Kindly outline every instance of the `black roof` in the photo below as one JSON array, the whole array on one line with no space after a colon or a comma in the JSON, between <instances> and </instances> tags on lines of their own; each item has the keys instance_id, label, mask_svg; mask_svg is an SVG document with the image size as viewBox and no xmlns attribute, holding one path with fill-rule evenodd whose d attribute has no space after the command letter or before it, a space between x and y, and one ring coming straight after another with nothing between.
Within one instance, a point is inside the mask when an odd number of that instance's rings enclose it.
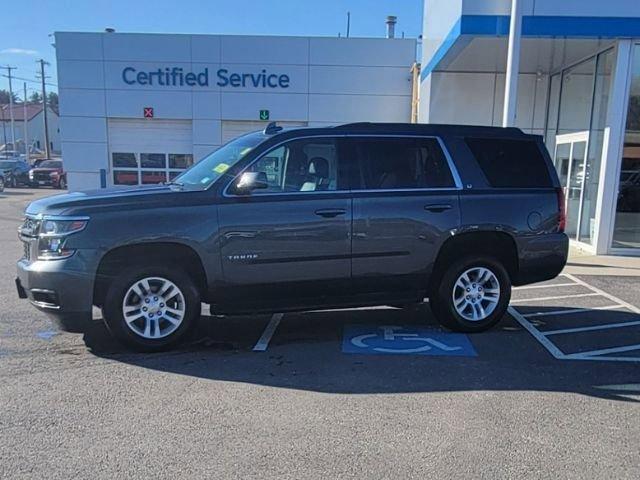
<instances>
[{"instance_id":1,"label":"black roof","mask_svg":"<svg viewBox=\"0 0 640 480\"><path fill-rule=\"evenodd\" d=\"M347 132L368 133L429 134L471 135L480 134L485 135L489 134L496 135L521 136L525 134L519 128L511 127L506 128L500 127L469 125L437 124L409 123L380 123L361 122L357 123L350 123L336 126L332 129Z\"/></svg>"},{"instance_id":2,"label":"black roof","mask_svg":"<svg viewBox=\"0 0 640 480\"><path fill-rule=\"evenodd\" d=\"M293 133L301 130L313 134L330 134L336 132L354 134L384 134L413 135L464 136L520 137L529 136L518 128L512 127L505 128L501 127L468 125L436 124L408 123L383 123L360 122L324 127L288 127L280 130L269 132L265 130L265 134L284 133Z\"/></svg>"}]
</instances>

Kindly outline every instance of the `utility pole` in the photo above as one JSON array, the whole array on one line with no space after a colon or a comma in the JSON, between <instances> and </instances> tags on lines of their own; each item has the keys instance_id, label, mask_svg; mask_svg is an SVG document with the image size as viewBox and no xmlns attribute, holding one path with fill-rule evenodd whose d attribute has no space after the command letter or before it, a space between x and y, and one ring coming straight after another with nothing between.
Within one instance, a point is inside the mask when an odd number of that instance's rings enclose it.
<instances>
[{"instance_id":1,"label":"utility pole","mask_svg":"<svg viewBox=\"0 0 640 480\"><path fill-rule=\"evenodd\" d=\"M42 96L43 108L44 131L45 137L45 154L47 159L51 157L49 138L48 124L47 107L47 100L45 82L45 73L44 69L45 65L49 65L50 64L42 59L38 61L40 63Z\"/></svg>"},{"instance_id":2,"label":"utility pole","mask_svg":"<svg viewBox=\"0 0 640 480\"><path fill-rule=\"evenodd\" d=\"M346 33L346 37L349 38L350 36L350 13L348 10L347 15L347 20Z\"/></svg>"},{"instance_id":3,"label":"utility pole","mask_svg":"<svg viewBox=\"0 0 640 480\"><path fill-rule=\"evenodd\" d=\"M13 106L12 78L11 71L17 69L8 65L3 67L3 68L7 70L7 76L9 83L9 102L10 124L11 131L12 149L14 150L16 149L15 140L14 119Z\"/></svg>"},{"instance_id":4,"label":"utility pole","mask_svg":"<svg viewBox=\"0 0 640 480\"><path fill-rule=\"evenodd\" d=\"M29 163L30 159L28 136L28 128L27 105L27 86L26 82L23 82L23 119L24 135L23 137L25 149L25 158L27 163Z\"/></svg>"}]
</instances>

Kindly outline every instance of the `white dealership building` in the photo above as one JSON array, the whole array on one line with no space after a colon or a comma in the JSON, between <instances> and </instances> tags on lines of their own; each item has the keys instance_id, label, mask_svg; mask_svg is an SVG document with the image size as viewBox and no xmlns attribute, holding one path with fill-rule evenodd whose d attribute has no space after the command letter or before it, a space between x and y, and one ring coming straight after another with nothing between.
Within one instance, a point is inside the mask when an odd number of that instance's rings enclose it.
<instances>
[{"instance_id":1,"label":"white dealership building","mask_svg":"<svg viewBox=\"0 0 640 480\"><path fill-rule=\"evenodd\" d=\"M446 123L502 125L511 17L520 27L513 40L510 99L506 120L527 132L543 135L565 188L568 211L567 232L575 244L593 253L640 254L640 0L425 0L419 75L416 66L417 41L412 39L194 35L105 33L56 33L62 149L71 189L165 181L221 144L244 132L263 128L267 120L287 125L326 125L362 121Z\"/></svg>"},{"instance_id":2,"label":"white dealership building","mask_svg":"<svg viewBox=\"0 0 640 480\"><path fill-rule=\"evenodd\" d=\"M75 190L120 184L156 183L169 179L190 163L198 160L221 144L243 133L264 128L268 120L282 124L318 126L361 121L410 121L412 107L412 83L415 77L411 70L416 57L416 39L314 38L300 37L103 33L55 33L58 74L63 157L70 187Z\"/></svg>"}]
</instances>

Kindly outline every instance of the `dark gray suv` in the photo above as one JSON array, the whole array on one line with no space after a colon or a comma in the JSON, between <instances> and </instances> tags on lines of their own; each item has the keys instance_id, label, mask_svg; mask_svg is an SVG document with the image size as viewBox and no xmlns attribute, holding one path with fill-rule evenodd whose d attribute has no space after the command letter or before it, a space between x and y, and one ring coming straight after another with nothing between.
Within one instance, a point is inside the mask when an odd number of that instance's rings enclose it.
<instances>
[{"instance_id":1,"label":"dark gray suv","mask_svg":"<svg viewBox=\"0 0 640 480\"><path fill-rule=\"evenodd\" d=\"M359 123L326 128L282 129L271 123L263 132L250 133L222 146L167 185L73 193L41 199L29 205L20 233L25 255L18 263L17 293L60 321L64 329L79 330L90 321L92 306L100 307L109 330L122 341L139 350L158 350L174 345L185 336L200 314L201 302L208 303L216 315L384 305L404 306L428 299L432 311L445 326L458 331L476 332L488 329L501 319L510 301L511 287L556 277L566 263L568 247L562 189L541 138L514 129L440 125Z\"/></svg>"}]
</instances>

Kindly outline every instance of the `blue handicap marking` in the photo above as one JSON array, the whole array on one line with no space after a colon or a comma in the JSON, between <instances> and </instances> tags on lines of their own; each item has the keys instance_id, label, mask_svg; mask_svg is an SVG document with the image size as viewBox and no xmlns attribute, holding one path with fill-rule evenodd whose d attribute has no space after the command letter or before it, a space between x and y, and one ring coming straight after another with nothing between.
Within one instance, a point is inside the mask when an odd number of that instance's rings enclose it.
<instances>
[{"instance_id":1,"label":"blue handicap marking","mask_svg":"<svg viewBox=\"0 0 640 480\"><path fill-rule=\"evenodd\" d=\"M476 351L466 335L462 334L442 332L424 327L415 326L373 325L348 325L344 326L342 349L343 353L372 354L402 354L448 356L477 356Z\"/></svg>"}]
</instances>

